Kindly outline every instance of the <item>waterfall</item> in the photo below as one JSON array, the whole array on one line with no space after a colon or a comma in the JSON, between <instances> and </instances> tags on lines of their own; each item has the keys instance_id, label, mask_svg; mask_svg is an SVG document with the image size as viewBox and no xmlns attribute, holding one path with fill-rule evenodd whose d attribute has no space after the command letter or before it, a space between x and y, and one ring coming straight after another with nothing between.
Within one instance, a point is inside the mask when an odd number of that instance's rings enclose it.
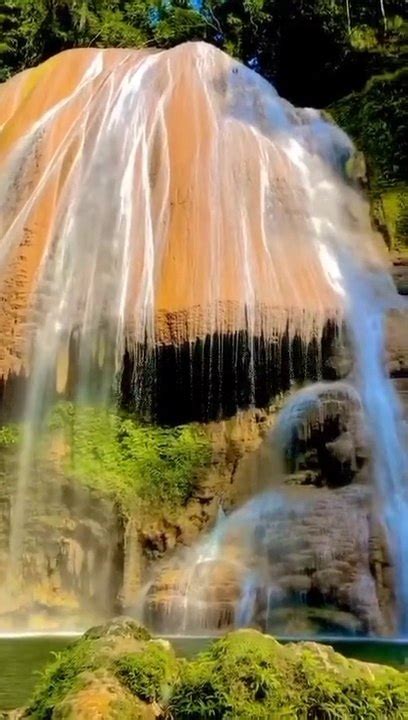
<instances>
[{"instance_id":1,"label":"waterfall","mask_svg":"<svg viewBox=\"0 0 408 720\"><path fill-rule=\"evenodd\" d=\"M330 257L331 268L336 268L336 276L347 299L346 312L347 323L351 333L355 362L355 383L360 395L365 413L366 426L369 433L373 457L373 471L378 494L377 500L386 523L396 565L397 575L397 598L399 606L399 627L404 636L408 631L408 472L407 432L398 396L386 368L385 345L386 311L403 306L402 300L397 294L389 274L363 268L340 247L332 250L331 256L324 251L324 258Z\"/></svg>"},{"instance_id":2,"label":"waterfall","mask_svg":"<svg viewBox=\"0 0 408 720\"><path fill-rule=\"evenodd\" d=\"M106 413L119 405L146 419L172 424L223 418L250 406L265 407L278 395L311 379L320 390L331 341L345 321L351 338L355 366L345 384L364 412L371 441L376 489L396 561L402 629L407 630L408 568L405 557L407 525L407 459L402 417L397 398L384 367L384 325L387 310L398 302L387 272L384 249L371 230L368 206L345 171L354 146L343 132L315 109L297 109L280 97L269 83L219 50L203 43L188 43L166 51L80 49L63 53L33 70L18 75L0 87L0 231L1 329L0 372L7 384L25 376L24 425L11 518L7 588L25 582L27 525L34 520L32 501L36 483L36 455L50 411L59 399L70 400L75 407L96 406ZM231 573L231 598L241 582L244 592L241 608L246 624L255 604L257 577L250 566ZM284 593L267 577L266 606ZM64 503L62 471L51 489L60 504ZM92 575L94 556L78 561ZM299 408L309 406L309 395L301 395ZM225 598L220 603L225 617L231 617ZM114 570L107 566L100 576L110 578ZM366 552L366 537L355 541ZM305 596L298 582L297 596Z\"/></svg>"}]
</instances>

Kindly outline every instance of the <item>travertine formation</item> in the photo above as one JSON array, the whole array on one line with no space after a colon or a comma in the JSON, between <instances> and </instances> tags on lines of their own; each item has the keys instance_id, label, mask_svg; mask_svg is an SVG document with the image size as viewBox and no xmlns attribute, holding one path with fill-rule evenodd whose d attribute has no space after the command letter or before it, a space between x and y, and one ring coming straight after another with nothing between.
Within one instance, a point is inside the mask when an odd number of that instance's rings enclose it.
<instances>
[{"instance_id":1,"label":"travertine formation","mask_svg":"<svg viewBox=\"0 0 408 720\"><path fill-rule=\"evenodd\" d=\"M394 628L393 572L374 502L389 500L399 548L404 546L404 515L397 491L404 488L404 460L396 398L383 370L382 316L392 307L390 369L403 382L406 371L406 342L399 329L404 317L385 271L384 253L370 229L368 208L344 169L353 149L348 137L314 110L297 110L280 98L267 82L214 47L194 42L165 51L84 49L68 51L0 86L0 387L2 420L24 407L27 423L19 459L13 512L5 501L0 561L4 572L7 565L29 593L13 599L6 589L7 612L33 617L32 606L47 614L59 593L82 612L84 604L94 607L103 583L109 610L117 603L130 608L140 586L148 555L161 556L181 543L189 545L214 516L221 493L227 495L226 510L239 502L231 489L242 447L206 482L207 495L192 498L180 526L161 518L156 533L132 516L124 528L116 518L104 530L105 504L97 521L86 519L88 494L83 508L70 501L71 481L59 476L52 498L53 469L39 483L33 461L35 442L45 407L59 396L106 404L113 388L125 407L169 424L231 417L240 408L263 408L297 381L346 378L331 397L321 402L318 385L313 386L311 412L291 425L291 443L284 444L288 463L279 513L265 511L256 523L241 510L240 537L225 538L225 558L214 554L196 560L191 571L162 576L151 588L147 606L154 623L175 607L179 623L219 627L254 622L273 629L336 629L385 633ZM201 618L187 616L190 586L205 587L211 608L200 606ZM365 413L375 462L369 469L359 414ZM7 393L9 376L19 376L22 393ZM349 328L353 353L340 341L343 321ZM98 558L106 555L109 580L99 578ZM386 432L378 432L382 412L387 413ZM401 584L408 598L408 575Z\"/></svg>"},{"instance_id":2,"label":"travertine formation","mask_svg":"<svg viewBox=\"0 0 408 720\"><path fill-rule=\"evenodd\" d=\"M347 137L313 110L298 111L279 97L269 83L213 47L196 42L160 52L85 49L69 51L13 78L0 88L0 117L1 223L0 372L5 374L34 366L40 351L27 355L28 339L40 344L39 327L46 333L48 354L54 362L58 392L71 382L69 358L75 357L80 366L121 366L124 350L135 352L139 344L158 345L189 343L200 338L248 333L250 350L253 336L272 343L287 330L307 340L318 338L327 319L336 319L342 304L319 242L333 233L375 263L377 254L368 231L368 214L362 201L346 182L341 170L352 149ZM335 204L324 193L338 187Z\"/></svg>"}]
</instances>

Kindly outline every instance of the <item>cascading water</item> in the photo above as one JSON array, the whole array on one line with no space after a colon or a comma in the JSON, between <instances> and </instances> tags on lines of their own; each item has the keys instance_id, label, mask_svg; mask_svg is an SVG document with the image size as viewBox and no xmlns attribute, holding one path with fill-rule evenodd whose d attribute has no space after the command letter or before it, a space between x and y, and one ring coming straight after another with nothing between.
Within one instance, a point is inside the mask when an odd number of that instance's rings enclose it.
<instances>
[{"instance_id":1,"label":"cascading water","mask_svg":"<svg viewBox=\"0 0 408 720\"><path fill-rule=\"evenodd\" d=\"M408 630L408 455L407 447L408 439L402 411L396 391L386 369L385 346L385 324L387 311L403 305L389 276L384 273L370 272L360 266L340 247L331 258L331 270L335 267L338 282L347 299L346 310L347 323L350 328L355 360L355 380L362 402L373 455L373 472L382 513L385 520L397 570L397 596L399 608L399 629L405 635Z\"/></svg>"},{"instance_id":2,"label":"cascading water","mask_svg":"<svg viewBox=\"0 0 408 720\"><path fill-rule=\"evenodd\" d=\"M7 591L26 582L27 528L36 481L35 458L47 414L59 398L70 399L76 407L92 404L107 410L118 401L135 412L170 424L223 417L251 405L264 406L296 381L318 380L324 368L331 337L346 319L352 341L355 366L350 382L360 395L372 439L376 482L396 559L402 618L408 606L404 535L407 458L398 403L383 367L383 322L386 310L397 302L386 273L383 253L371 234L367 205L346 177L345 164L353 151L349 139L314 110L295 110L264 79L209 45L194 43L159 52L85 49L64 53L0 87L1 319L0 370L10 387L25 375L25 419L11 519L7 565ZM240 611L247 622L255 602L256 574L250 564L239 576L245 590ZM79 547L70 545L70 567L85 563ZM93 556L85 560L90 584L97 564ZM279 592L272 582L266 594L268 607ZM109 583L112 573L107 566L97 584ZM66 489L58 490L58 477L53 492L63 505ZM54 548L47 565L56 565ZM366 549L365 537L355 542ZM231 591L237 587L231 574Z\"/></svg>"}]
</instances>

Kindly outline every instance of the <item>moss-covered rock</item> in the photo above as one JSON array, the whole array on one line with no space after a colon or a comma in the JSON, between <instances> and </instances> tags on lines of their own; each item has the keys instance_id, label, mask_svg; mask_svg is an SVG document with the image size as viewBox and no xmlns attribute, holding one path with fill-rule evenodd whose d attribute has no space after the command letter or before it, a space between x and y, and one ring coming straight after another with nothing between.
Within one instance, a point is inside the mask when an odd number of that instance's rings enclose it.
<instances>
[{"instance_id":1,"label":"moss-covered rock","mask_svg":"<svg viewBox=\"0 0 408 720\"><path fill-rule=\"evenodd\" d=\"M373 219L378 228L382 231L391 249L408 251L408 140L406 130L408 122L408 104L407 100L408 82L408 67L393 72L372 77L361 92L352 93L329 107L329 111L339 125L347 131L366 158Z\"/></svg>"},{"instance_id":2,"label":"moss-covered rock","mask_svg":"<svg viewBox=\"0 0 408 720\"><path fill-rule=\"evenodd\" d=\"M114 720L153 720L158 716L154 708L150 707L129 692L113 677L108 673L98 670L94 675L84 676L82 686L79 690L74 689L66 695L62 701L55 708L51 717L57 720L84 720L110 718Z\"/></svg>"},{"instance_id":3,"label":"moss-covered rock","mask_svg":"<svg viewBox=\"0 0 408 720\"><path fill-rule=\"evenodd\" d=\"M56 658L45 672L26 715L37 720L121 720L158 718L176 720L270 720L276 719L343 720L350 718L373 720L402 720L408 716L408 675L391 668L368 664L344 658L331 648L314 643L282 645L272 638L253 630L242 630L230 633L213 644L209 650L190 661L178 659L167 641L151 639L146 630L130 620L116 621L93 630Z\"/></svg>"},{"instance_id":4,"label":"moss-covered rock","mask_svg":"<svg viewBox=\"0 0 408 720\"><path fill-rule=\"evenodd\" d=\"M154 640L145 629L130 619L123 618L91 629L83 637L57 656L45 671L25 716L38 720L94 720L101 718L111 720L149 720L162 715L163 709L169 699L170 691L178 677L178 661L169 643L161 640Z\"/></svg>"},{"instance_id":5,"label":"moss-covered rock","mask_svg":"<svg viewBox=\"0 0 408 720\"><path fill-rule=\"evenodd\" d=\"M282 646L272 638L252 630L242 630L230 634L215 644L210 651L195 660L176 688L172 700L173 715L180 720L210 717L206 712L206 696L211 700L212 717L234 720L269 720L281 718L337 719L356 718L405 718L408 712L408 678L394 669L362 663L344 658L331 648L312 643L302 643Z\"/></svg>"},{"instance_id":6,"label":"moss-covered rock","mask_svg":"<svg viewBox=\"0 0 408 720\"><path fill-rule=\"evenodd\" d=\"M141 625L130 618L122 617L118 617L102 625L92 627L83 634L83 639L96 640L102 639L107 642L112 638L116 640L118 638L128 638L139 641L148 641L152 639L150 633Z\"/></svg>"},{"instance_id":7,"label":"moss-covered rock","mask_svg":"<svg viewBox=\"0 0 408 720\"><path fill-rule=\"evenodd\" d=\"M101 496L111 498L124 513L129 514L142 504L156 510L174 510L185 504L191 496L196 486L198 478L210 464L212 456L211 442L201 426L194 424L169 428L141 422L124 412L102 407L69 402L60 402L51 409L45 422L36 436L35 451L35 463L49 472L49 467L78 485L96 492ZM24 424L9 423L0 426L0 452L17 455L24 432Z\"/></svg>"},{"instance_id":8,"label":"moss-covered rock","mask_svg":"<svg viewBox=\"0 0 408 720\"><path fill-rule=\"evenodd\" d=\"M125 512L132 510L141 499L151 507L177 507L185 503L192 494L198 472L210 462L211 448L207 437L198 425L181 426L170 428L139 422L128 415L97 407L77 405L65 402L56 406L49 415L48 430L43 437L45 448L50 446L50 433L66 448L62 459L64 472L85 485L115 498L118 504Z\"/></svg>"}]
</instances>

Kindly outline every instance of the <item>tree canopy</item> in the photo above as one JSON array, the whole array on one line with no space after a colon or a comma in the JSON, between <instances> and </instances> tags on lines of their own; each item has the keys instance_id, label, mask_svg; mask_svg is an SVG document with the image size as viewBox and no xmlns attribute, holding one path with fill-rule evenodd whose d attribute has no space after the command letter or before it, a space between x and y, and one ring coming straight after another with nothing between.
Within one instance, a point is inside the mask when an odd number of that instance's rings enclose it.
<instances>
[{"instance_id":1,"label":"tree canopy","mask_svg":"<svg viewBox=\"0 0 408 720\"><path fill-rule=\"evenodd\" d=\"M406 50L406 22L402 19L406 0L0 0L0 81L20 70L33 65L64 49L85 46L110 47L170 47L184 41L202 39L217 45L256 69L274 83L280 92L296 103L321 106L362 85L373 72L397 69Z\"/></svg>"}]
</instances>

